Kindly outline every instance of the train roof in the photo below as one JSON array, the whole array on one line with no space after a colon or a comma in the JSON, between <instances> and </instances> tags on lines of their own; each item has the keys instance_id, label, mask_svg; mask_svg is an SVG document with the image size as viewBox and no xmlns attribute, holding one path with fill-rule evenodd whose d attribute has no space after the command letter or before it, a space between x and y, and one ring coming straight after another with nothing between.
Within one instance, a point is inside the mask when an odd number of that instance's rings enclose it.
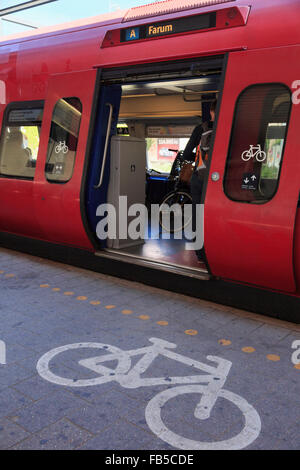
<instances>
[{"instance_id":1,"label":"train roof","mask_svg":"<svg viewBox=\"0 0 300 470\"><path fill-rule=\"evenodd\" d=\"M299 28L294 28L295 22L295 17L299 22L300 8L300 0L188 0L165 0L157 3L132 8L128 10L118 10L112 13L96 16L58 25L40 28L34 31L25 32L7 36L2 38L0 42L0 46L43 38L92 29L100 27L107 30L111 27L118 25L124 27L136 24L145 23L146 19L153 21L153 17L157 21L189 14L194 14L207 12L220 9L226 7L233 7L250 6L253 13L259 13L258 21L260 29L263 22L267 25L274 23L274 35L279 22L283 26L288 29L291 37L291 42L298 43L299 35ZM282 14L278 17L280 11Z\"/></svg>"}]
</instances>

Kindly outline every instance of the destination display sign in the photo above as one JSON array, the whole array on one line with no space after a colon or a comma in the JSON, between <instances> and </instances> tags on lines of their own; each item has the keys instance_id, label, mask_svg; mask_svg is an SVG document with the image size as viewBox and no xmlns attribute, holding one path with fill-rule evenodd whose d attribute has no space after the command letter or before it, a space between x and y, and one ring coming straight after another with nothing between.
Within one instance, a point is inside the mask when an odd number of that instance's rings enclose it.
<instances>
[{"instance_id":1,"label":"destination display sign","mask_svg":"<svg viewBox=\"0 0 300 470\"><path fill-rule=\"evenodd\" d=\"M175 19L168 21L158 22L124 29L120 31L121 35L120 40L122 43L126 42L135 41L158 37L200 30L214 28L216 27L216 12Z\"/></svg>"}]
</instances>

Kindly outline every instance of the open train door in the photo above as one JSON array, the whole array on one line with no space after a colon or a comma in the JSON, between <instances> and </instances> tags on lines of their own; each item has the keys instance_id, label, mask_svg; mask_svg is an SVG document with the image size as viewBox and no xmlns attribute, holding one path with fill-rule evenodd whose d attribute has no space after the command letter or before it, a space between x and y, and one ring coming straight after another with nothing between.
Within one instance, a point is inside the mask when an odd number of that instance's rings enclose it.
<instances>
[{"instance_id":1,"label":"open train door","mask_svg":"<svg viewBox=\"0 0 300 470\"><path fill-rule=\"evenodd\" d=\"M234 52L229 55L222 99L218 120L205 202L205 251L211 271L215 276L287 292L296 292L293 264L294 230L300 188L299 179L300 169L299 148L300 106L293 105L293 84L300 75L299 55L300 46L288 47L257 51Z\"/></svg>"}]
</instances>

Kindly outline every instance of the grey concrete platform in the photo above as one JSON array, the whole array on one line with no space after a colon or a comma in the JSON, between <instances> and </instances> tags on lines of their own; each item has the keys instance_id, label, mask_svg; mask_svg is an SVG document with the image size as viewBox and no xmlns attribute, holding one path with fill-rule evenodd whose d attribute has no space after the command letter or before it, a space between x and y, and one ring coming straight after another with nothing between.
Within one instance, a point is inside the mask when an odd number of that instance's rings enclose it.
<instances>
[{"instance_id":1,"label":"grey concrete platform","mask_svg":"<svg viewBox=\"0 0 300 470\"><path fill-rule=\"evenodd\" d=\"M0 449L43 449L158 450L234 448L259 449L300 449L300 367L292 363L292 344L298 340L300 350L300 326L153 288L29 256L0 248ZM152 338L163 340L178 346L162 349L173 352L173 358L165 354L148 355L148 368L139 361L144 357L141 351L134 356L134 351L153 345ZM207 420L194 417L197 405L205 396L212 405ZM75 345L62 351L58 350L42 373L37 370L38 361L48 352L66 345ZM217 365L206 356L216 356L221 363L219 377L200 369L199 363L212 367ZM94 362L97 372L78 361L99 357ZM202 375L210 376L212 385L208 388L209 379L198 379ZM217 383L223 380L225 384L216 392ZM225 373L223 359L231 366ZM87 345L82 343L101 343L102 347ZM140 374L132 374L139 366ZM114 353L105 363L105 356Z\"/></svg>"}]
</instances>

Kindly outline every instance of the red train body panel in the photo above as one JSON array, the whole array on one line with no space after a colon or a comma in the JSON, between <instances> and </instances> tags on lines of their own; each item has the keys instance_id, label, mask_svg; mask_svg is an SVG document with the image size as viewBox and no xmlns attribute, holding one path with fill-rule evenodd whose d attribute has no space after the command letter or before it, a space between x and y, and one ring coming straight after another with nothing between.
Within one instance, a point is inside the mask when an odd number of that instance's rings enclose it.
<instances>
[{"instance_id":1,"label":"red train body panel","mask_svg":"<svg viewBox=\"0 0 300 470\"><path fill-rule=\"evenodd\" d=\"M292 91L292 83L300 77L299 55L300 51L299 30L300 0L237 0L230 2L222 2L188 10L170 12L160 16L147 16L150 7L138 8L133 11L137 19L123 22L126 11L57 27L5 38L0 44L0 80L2 93L0 108L1 124L9 103L45 101L44 113L35 175L33 181L0 177L0 231L95 252L95 247L87 232L83 219L81 199L85 165L89 150L87 143L91 132L97 70L151 63L155 64L227 54L228 59L211 164L210 174L217 172L220 177L218 184L209 179L205 202L205 247L207 259L212 275L218 278L261 287L295 296L300 296L300 210L297 206L300 189L299 178L300 169L299 150L300 106L292 106L279 187L274 197L266 204L238 204L224 194L223 181L236 103L242 91L256 83L282 83ZM52 112L57 100L65 96L78 96L82 103L82 117L73 177L66 185L50 184L44 172ZM121 29L168 21L216 11L216 27L210 30L195 31L137 41L121 43L119 39Z\"/></svg>"}]
</instances>

